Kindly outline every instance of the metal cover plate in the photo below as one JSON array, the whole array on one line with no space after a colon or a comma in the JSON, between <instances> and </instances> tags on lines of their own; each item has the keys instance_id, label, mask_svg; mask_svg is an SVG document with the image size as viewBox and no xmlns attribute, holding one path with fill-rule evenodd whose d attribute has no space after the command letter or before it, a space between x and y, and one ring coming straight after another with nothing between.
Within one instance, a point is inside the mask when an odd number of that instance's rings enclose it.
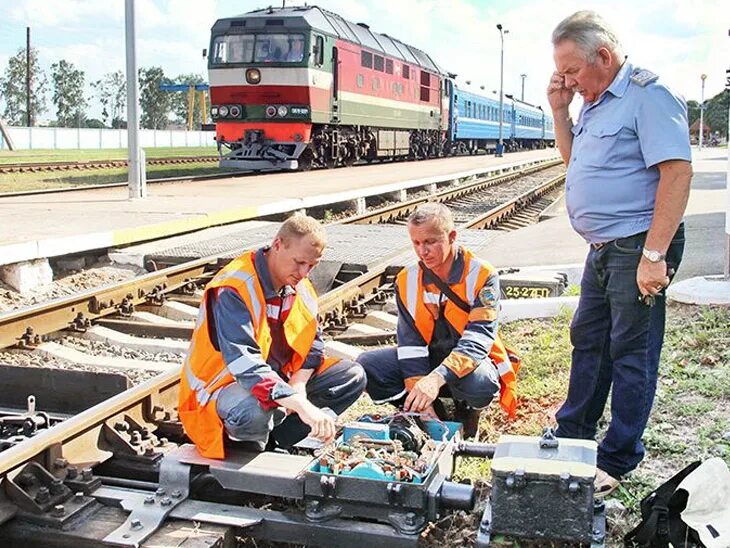
<instances>
[{"instance_id":1,"label":"metal cover plate","mask_svg":"<svg viewBox=\"0 0 730 548\"><path fill-rule=\"evenodd\" d=\"M564 472L569 472L572 477L594 478L596 471L597 445L595 441L558 438L558 448L540 448L540 437L509 435L501 435L498 441L491 468L496 473L509 473L521 468L528 474L550 475L558 476Z\"/></svg>"},{"instance_id":2,"label":"metal cover plate","mask_svg":"<svg viewBox=\"0 0 730 548\"><path fill-rule=\"evenodd\" d=\"M302 498L304 494L304 482L303 473L312 463L312 457L267 452L257 453L227 450L225 460L210 459L201 456L193 444L186 444L173 452L171 456L183 463L208 466L210 472L224 488L237 491L295 498Z\"/></svg>"}]
</instances>

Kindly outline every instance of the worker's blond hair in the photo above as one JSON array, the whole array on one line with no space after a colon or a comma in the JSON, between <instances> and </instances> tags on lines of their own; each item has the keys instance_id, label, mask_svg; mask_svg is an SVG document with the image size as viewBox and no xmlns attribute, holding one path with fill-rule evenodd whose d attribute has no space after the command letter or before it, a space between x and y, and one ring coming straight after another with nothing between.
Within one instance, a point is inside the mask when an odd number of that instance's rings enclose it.
<instances>
[{"instance_id":1,"label":"worker's blond hair","mask_svg":"<svg viewBox=\"0 0 730 548\"><path fill-rule=\"evenodd\" d=\"M327 243L326 234L324 228L319 221L309 216L297 213L293 215L283 222L278 231L275 238L279 238L287 248L291 241L296 240L308 235L311 236L314 245L321 251L326 247Z\"/></svg>"},{"instance_id":2,"label":"worker's blond hair","mask_svg":"<svg viewBox=\"0 0 730 548\"><path fill-rule=\"evenodd\" d=\"M408 218L408 225L420 226L427 223L433 223L436 228L440 229L443 233L448 234L455 229L452 213L448 207L441 203L429 202L418 207Z\"/></svg>"}]
</instances>

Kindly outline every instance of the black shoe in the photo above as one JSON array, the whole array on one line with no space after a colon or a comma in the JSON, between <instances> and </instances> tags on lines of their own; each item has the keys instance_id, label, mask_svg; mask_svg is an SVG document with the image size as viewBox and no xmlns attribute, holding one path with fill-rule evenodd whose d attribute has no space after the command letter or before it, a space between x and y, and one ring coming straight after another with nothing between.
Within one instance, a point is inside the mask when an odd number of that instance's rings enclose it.
<instances>
[{"instance_id":1,"label":"black shoe","mask_svg":"<svg viewBox=\"0 0 730 548\"><path fill-rule=\"evenodd\" d=\"M442 421L448 420L448 415L446 411L443 402L439 399L441 398L437 398L433 401L432 406L437 417Z\"/></svg>"},{"instance_id":2,"label":"black shoe","mask_svg":"<svg viewBox=\"0 0 730 548\"><path fill-rule=\"evenodd\" d=\"M236 451L241 451L255 453L265 452L265 447L262 442L246 440L240 440L234 439L228 436L225 436L224 441L224 446L229 449Z\"/></svg>"},{"instance_id":3,"label":"black shoe","mask_svg":"<svg viewBox=\"0 0 730 548\"><path fill-rule=\"evenodd\" d=\"M481 414L481 410L470 407L465 402L455 401L455 405L454 416L456 421L462 423L463 427L463 435L465 439L475 437L478 431L479 421Z\"/></svg>"}]
</instances>

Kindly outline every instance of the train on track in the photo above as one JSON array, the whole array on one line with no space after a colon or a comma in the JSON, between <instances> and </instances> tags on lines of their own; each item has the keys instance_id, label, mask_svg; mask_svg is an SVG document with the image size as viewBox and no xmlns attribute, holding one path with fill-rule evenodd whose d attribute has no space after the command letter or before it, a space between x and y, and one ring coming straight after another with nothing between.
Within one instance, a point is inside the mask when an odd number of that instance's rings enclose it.
<instances>
[{"instance_id":1,"label":"train on track","mask_svg":"<svg viewBox=\"0 0 730 548\"><path fill-rule=\"evenodd\" d=\"M314 6L260 9L243 15L217 20L213 27L208 58L212 118L215 123L222 167L259 170L347 166L356 162L389 159L424 159L485 150L490 153L497 147L500 124L500 101L460 88L453 75L442 70L428 54L387 35L375 33L364 23L352 23L333 13ZM537 107L508 96L501 109L503 142L506 150L552 146L555 138L552 117Z\"/></svg>"}]
</instances>

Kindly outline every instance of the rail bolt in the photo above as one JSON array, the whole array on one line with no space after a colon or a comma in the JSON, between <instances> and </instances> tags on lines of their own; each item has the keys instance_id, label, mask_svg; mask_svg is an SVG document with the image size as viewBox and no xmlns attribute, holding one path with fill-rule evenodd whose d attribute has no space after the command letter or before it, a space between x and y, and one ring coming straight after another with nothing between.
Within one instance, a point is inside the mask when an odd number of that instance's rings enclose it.
<instances>
[{"instance_id":1,"label":"rail bolt","mask_svg":"<svg viewBox=\"0 0 730 548\"><path fill-rule=\"evenodd\" d=\"M32 486L35 482L35 476L31 473L24 473L20 475L16 481L17 484L22 487L25 488Z\"/></svg>"},{"instance_id":2,"label":"rail bolt","mask_svg":"<svg viewBox=\"0 0 730 548\"><path fill-rule=\"evenodd\" d=\"M155 493L155 495L160 496L164 496L166 493L165 489L161 488L158 488Z\"/></svg>"},{"instance_id":3,"label":"rail bolt","mask_svg":"<svg viewBox=\"0 0 730 548\"><path fill-rule=\"evenodd\" d=\"M92 468L86 468L82 469L82 479L85 481L89 481L93 479L93 472Z\"/></svg>"},{"instance_id":4,"label":"rail bolt","mask_svg":"<svg viewBox=\"0 0 730 548\"><path fill-rule=\"evenodd\" d=\"M39 488L35 498L35 501L40 504L47 503L50 499L50 493L47 487L43 486Z\"/></svg>"},{"instance_id":5,"label":"rail bolt","mask_svg":"<svg viewBox=\"0 0 730 548\"><path fill-rule=\"evenodd\" d=\"M72 467L67 468L67 473L66 478L69 479L74 479L78 477L78 470L79 469L74 466L70 466Z\"/></svg>"},{"instance_id":6,"label":"rail bolt","mask_svg":"<svg viewBox=\"0 0 730 548\"><path fill-rule=\"evenodd\" d=\"M54 479L51 484L50 489L50 493L53 495L58 495L62 494L64 490L62 480L58 479Z\"/></svg>"},{"instance_id":7,"label":"rail bolt","mask_svg":"<svg viewBox=\"0 0 730 548\"><path fill-rule=\"evenodd\" d=\"M132 519L130 523L130 528L134 530L139 530L143 528L144 527L140 519Z\"/></svg>"},{"instance_id":8,"label":"rail bolt","mask_svg":"<svg viewBox=\"0 0 730 548\"><path fill-rule=\"evenodd\" d=\"M408 512L405 517L405 521L406 525L410 526L414 526L416 522L416 514L413 512Z\"/></svg>"},{"instance_id":9,"label":"rail bolt","mask_svg":"<svg viewBox=\"0 0 730 548\"><path fill-rule=\"evenodd\" d=\"M74 496L74 502L79 503L83 502L84 500L84 493L81 491L77 492L76 492Z\"/></svg>"},{"instance_id":10,"label":"rail bolt","mask_svg":"<svg viewBox=\"0 0 730 548\"><path fill-rule=\"evenodd\" d=\"M54 467L60 469L66 468L68 466L68 462L66 458L59 457L54 460Z\"/></svg>"},{"instance_id":11,"label":"rail bolt","mask_svg":"<svg viewBox=\"0 0 730 548\"><path fill-rule=\"evenodd\" d=\"M172 500L168 497L163 497L160 502L160 504L164 507L169 506L172 504Z\"/></svg>"},{"instance_id":12,"label":"rail bolt","mask_svg":"<svg viewBox=\"0 0 730 548\"><path fill-rule=\"evenodd\" d=\"M149 495L145 497L144 503L147 504L154 504L155 500L155 498L153 495Z\"/></svg>"},{"instance_id":13,"label":"rail bolt","mask_svg":"<svg viewBox=\"0 0 730 548\"><path fill-rule=\"evenodd\" d=\"M59 505L55 505L52 510L52 516L55 517L63 517L65 514L65 509L64 505L60 504Z\"/></svg>"}]
</instances>

